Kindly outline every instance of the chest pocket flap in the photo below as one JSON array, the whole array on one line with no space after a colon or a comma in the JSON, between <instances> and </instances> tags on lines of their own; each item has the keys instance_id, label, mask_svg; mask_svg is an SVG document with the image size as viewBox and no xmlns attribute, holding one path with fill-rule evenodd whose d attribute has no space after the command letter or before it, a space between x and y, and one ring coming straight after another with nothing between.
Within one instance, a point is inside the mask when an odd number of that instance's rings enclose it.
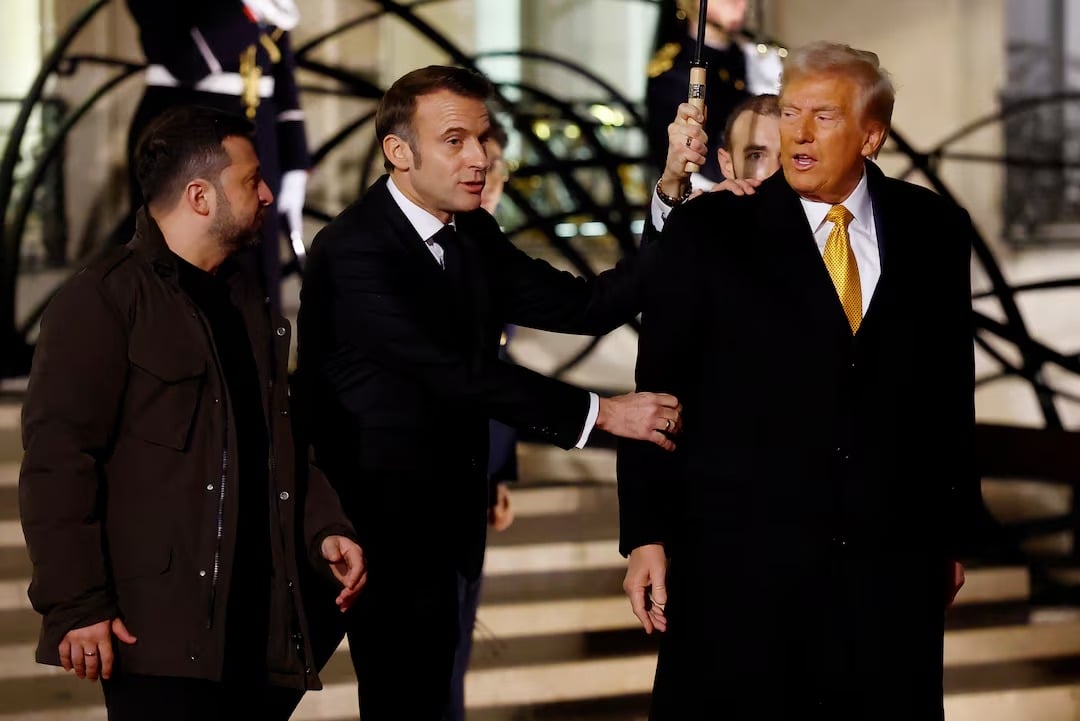
<instances>
[{"instance_id":1,"label":"chest pocket flap","mask_svg":"<svg viewBox=\"0 0 1080 721\"><path fill-rule=\"evenodd\" d=\"M156 344L152 346L134 346L129 349L130 375L124 408L123 425L126 431L148 442L181 451L187 449L203 386L206 380L207 364L194 348L181 350Z\"/></svg>"}]
</instances>

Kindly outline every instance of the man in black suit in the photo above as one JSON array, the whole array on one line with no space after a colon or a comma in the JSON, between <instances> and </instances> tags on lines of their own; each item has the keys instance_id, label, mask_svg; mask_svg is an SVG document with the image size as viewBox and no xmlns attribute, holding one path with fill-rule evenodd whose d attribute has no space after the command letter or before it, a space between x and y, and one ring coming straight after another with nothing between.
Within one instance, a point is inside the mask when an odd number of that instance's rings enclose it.
<instances>
[{"instance_id":1,"label":"man in black suit","mask_svg":"<svg viewBox=\"0 0 1080 721\"><path fill-rule=\"evenodd\" d=\"M589 282L524 255L512 245L480 203L489 161L484 147L490 130L487 79L463 69L434 66L411 72L393 84L380 103L375 126L389 173L321 232L313 243L301 296L298 369L313 412L312 440L317 456L356 526L368 563L368 586L347 621L363 719L438 720L447 708L463 585L481 573L488 506L488 418L529 430L566 449L584 445L594 427L673 449L671 435L680 428L680 409L674 396L648 393L604 398L498 359L499 337L505 324L592 335L607 333L637 313L643 283L640 263L614 269Z\"/></svg>"},{"instance_id":2,"label":"man in black suit","mask_svg":"<svg viewBox=\"0 0 1080 721\"><path fill-rule=\"evenodd\" d=\"M711 717L922 721L942 718L943 614L962 581L960 519L979 500L972 446L974 421L970 249L974 231L966 213L928 190L885 177L872 161L888 133L895 93L875 54L823 42L793 52L786 60L781 95L781 172L764 181L754 194L706 193L669 216L647 293L637 367L638 390L662 388L684 400L686 429L674 454L659 454L638 441L621 445L618 462L622 552L630 558L625 588L646 631L664 631L650 712L653 721Z\"/></svg>"}]
</instances>

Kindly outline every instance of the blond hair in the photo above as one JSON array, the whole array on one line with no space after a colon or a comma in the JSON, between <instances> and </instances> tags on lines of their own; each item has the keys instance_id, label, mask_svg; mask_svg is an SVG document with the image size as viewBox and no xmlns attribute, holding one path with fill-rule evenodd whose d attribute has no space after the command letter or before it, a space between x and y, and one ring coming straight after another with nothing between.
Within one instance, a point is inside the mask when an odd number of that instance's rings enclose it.
<instances>
[{"instance_id":1,"label":"blond hair","mask_svg":"<svg viewBox=\"0 0 1080 721\"><path fill-rule=\"evenodd\" d=\"M836 74L848 77L856 82L860 90L858 112L862 117L882 124L887 134L890 127L895 100L895 91L890 75L880 64L878 56L872 52L853 48L845 44L826 42L815 42L790 51L783 64L780 94L782 98L786 84L804 76L814 74Z\"/></svg>"}]
</instances>

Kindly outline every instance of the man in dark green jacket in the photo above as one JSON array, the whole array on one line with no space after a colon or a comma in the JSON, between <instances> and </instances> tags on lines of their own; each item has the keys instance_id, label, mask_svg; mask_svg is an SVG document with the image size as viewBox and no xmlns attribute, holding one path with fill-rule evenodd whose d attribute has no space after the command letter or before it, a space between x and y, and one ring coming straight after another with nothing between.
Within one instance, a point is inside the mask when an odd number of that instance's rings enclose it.
<instances>
[{"instance_id":1,"label":"man in dark green jacket","mask_svg":"<svg viewBox=\"0 0 1080 721\"><path fill-rule=\"evenodd\" d=\"M34 571L28 595L44 619L37 660L75 671L79 678L102 679L110 719L286 719L304 689L319 688L300 595L301 558L331 572L343 586L337 605L347 609L364 582L364 562L352 528L324 477L294 448L288 390L289 327L229 256L253 240L272 195L261 177L248 121L213 110L191 107L171 110L148 129L138 149L136 171L148 204L139 214L134 240L72 277L51 303L44 318L23 409L24 458L20 478L20 509Z\"/></svg>"}]
</instances>

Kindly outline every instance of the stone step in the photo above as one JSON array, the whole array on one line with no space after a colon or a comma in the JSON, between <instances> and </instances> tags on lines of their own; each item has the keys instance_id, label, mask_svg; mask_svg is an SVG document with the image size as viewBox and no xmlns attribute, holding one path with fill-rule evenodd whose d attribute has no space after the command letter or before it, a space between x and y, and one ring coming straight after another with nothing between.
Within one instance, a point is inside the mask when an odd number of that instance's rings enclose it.
<instances>
[{"instance_id":1,"label":"stone step","mask_svg":"<svg viewBox=\"0 0 1080 721\"><path fill-rule=\"evenodd\" d=\"M540 443L520 442L517 450L520 481L528 483L535 482L614 482L616 475L615 468L616 456L612 450L605 448L587 448L567 451L550 445Z\"/></svg>"},{"instance_id":2,"label":"stone step","mask_svg":"<svg viewBox=\"0 0 1080 721\"><path fill-rule=\"evenodd\" d=\"M984 500L992 515L1002 523L1013 524L1070 514L1073 501L1073 488L1064 484L996 478L984 478L981 485ZM1039 556L1056 556L1072 554L1074 544L1073 535L1069 530L1038 535L1025 540L1023 546L1025 552Z\"/></svg>"},{"instance_id":3,"label":"stone step","mask_svg":"<svg viewBox=\"0 0 1080 721\"><path fill-rule=\"evenodd\" d=\"M0 401L0 462L18 462L22 456L21 431L20 417L21 413L21 405L16 403Z\"/></svg>"},{"instance_id":4,"label":"stone step","mask_svg":"<svg viewBox=\"0 0 1080 721\"><path fill-rule=\"evenodd\" d=\"M474 633L476 662L480 667L531 664L583 655L616 655L654 651L656 638L643 634L624 595L593 599L541 600L525 603L499 604L483 603L479 609L477 627ZM961 622L950 626L946 633L944 658L947 666L995 663L1068 656L1080 653L1080 618L1061 618L1030 622L1024 608L1006 606L994 615L979 615L963 620L961 606L949 613L961 616ZM23 618L28 625L13 630L19 637L7 636L0 647L0 678L33 678L53 673L49 667L34 664L32 651L37 619L28 612L24 589L11 589L11 598L20 608L7 611ZM342 668L351 673L346 663Z\"/></svg>"},{"instance_id":5,"label":"stone step","mask_svg":"<svg viewBox=\"0 0 1080 721\"><path fill-rule=\"evenodd\" d=\"M20 463L17 461L4 461L0 463L0 489L17 488Z\"/></svg>"},{"instance_id":6,"label":"stone step","mask_svg":"<svg viewBox=\"0 0 1080 721\"><path fill-rule=\"evenodd\" d=\"M1062 484L1043 483L1010 479L985 478L981 485L984 502L995 517L1003 523L1011 523L1067 513L1071 508L1073 494L1071 488Z\"/></svg>"},{"instance_id":7,"label":"stone step","mask_svg":"<svg viewBox=\"0 0 1080 721\"><path fill-rule=\"evenodd\" d=\"M492 534L485 570L485 589L475 634L474 662L466 680L470 721L516 721L523 718L557 718L561 721L636 721L645 718L655 664L656 637L645 636L620 589L626 562L617 552L617 511L613 452L600 450L567 452L523 443L522 482L512 490L517 521L506 533ZM1023 719L1027 721L1075 721L1080 711L1080 617L1064 612L1029 615L1025 604L1031 590L1028 571L1019 567L969 568L967 583L951 613L945 644L947 721ZM39 619L29 607L26 592L29 568L17 515L17 453L0 462L0 699L0 721L54 721L106 719L98 687L32 661ZM356 693L344 643L323 673L327 690L307 695L293 718L303 721L343 721L356 718ZM1018 485L991 490L996 503L1029 492ZM1040 512L1056 509L1061 496L1037 496Z\"/></svg>"},{"instance_id":8,"label":"stone step","mask_svg":"<svg viewBox=\"0 0 1080 721\"><path fill-rule=\"evenodd\" d=\"M645 718L655 664L653 655L641 655L618 659L559 663L529 668L510 668L471 672L466 679L466 696L471 720L502 721L525 718L557 718L563 721L630 721ZM978 669L980 674L1001 675L1011 682L994 689L965 688L950 671L945 672L945 714L947 721L1075 721L1080 704L1080 682L1056 678L1059 674L1035 664L1002 664L995 673L987 669ZM56 686L49 704L29 708L23 696L36 685L24 681L0 715L0 721L104 721L105 715L98 686L69 677L42 679L36 690L46 691L44 682ZM324 690L307 694L293 717L297 721L343 721L356 718L356 685L344 681L328 684ZM1067 667L1075 674L1075 663Z\"/></svg>"}]
</instances>

